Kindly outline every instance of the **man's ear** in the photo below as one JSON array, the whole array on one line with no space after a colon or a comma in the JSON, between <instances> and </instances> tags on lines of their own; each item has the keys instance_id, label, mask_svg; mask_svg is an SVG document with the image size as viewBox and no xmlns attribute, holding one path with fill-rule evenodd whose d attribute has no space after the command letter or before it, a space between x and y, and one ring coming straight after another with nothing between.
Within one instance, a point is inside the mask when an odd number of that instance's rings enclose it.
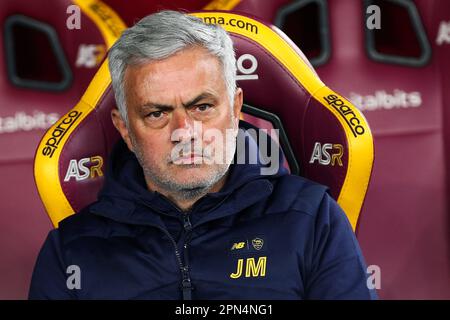
<instances>
[{"instance_id":1,"label":"man's ear","mask_svg":"<svg viewBox=\"0 0 450 320\"><path fill-rule=\"evenodd\" d=\"M241 88L237 88L235 93L234 100L234 104L233 108L234 118L235 118L237 123L235 124L237 129L239 127L239 123L241 112L242 107L243 103L243 91Z\"/></svg>"},{"instance_id":2,"label":"man's ear","mask_svg":"<svg viewBox=\"0 0 450 320\"><path fill-rule=\"evenodd\" d=\"M120 113L118 109L114 108L111 112L111 115L112 121L115 127L119 132L129 149L129 150L133 152L133 149L130 137L128 128Z\"/></svg>"}]
</instances>

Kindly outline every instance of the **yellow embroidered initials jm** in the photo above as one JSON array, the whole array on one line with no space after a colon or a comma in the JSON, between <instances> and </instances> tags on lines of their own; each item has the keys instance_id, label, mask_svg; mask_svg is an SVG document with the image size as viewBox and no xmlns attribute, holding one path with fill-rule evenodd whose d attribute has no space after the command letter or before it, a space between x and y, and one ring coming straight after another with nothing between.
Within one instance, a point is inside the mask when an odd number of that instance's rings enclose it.
<instances>
[{"instance_id":1,"label":"yellow embroidered initials jm","mask_svg":"<svg viewBox=\"0 0 450 320\"><path fill-rule=\"evenodd\" d=\"M248 258L246 259L245 268L245 277L264 277L266 272L266 264L267 258L268 257L264 256L258 258L258 262L256 264L255 262L255 258ZM230 278L235 279L240 278L242 275L244 268L244 259L238 259L237 264L237 268L236 272L230 274Z\"/></svg>"}]
</instances>

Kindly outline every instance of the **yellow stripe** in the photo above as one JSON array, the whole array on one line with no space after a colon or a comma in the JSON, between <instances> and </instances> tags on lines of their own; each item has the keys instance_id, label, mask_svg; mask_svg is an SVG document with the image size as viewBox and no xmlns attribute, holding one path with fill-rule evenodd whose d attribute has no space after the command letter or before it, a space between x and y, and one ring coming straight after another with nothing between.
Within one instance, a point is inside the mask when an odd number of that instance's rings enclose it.
<instances>
[{"instance_id":1,"label":"yellow stripe","mask_svg":"<svg viewBox=\"0 0 450 320\"><path fill-rule=\"evenodd\" d=\"M241 1L242 0L214 0L212 1L203 7L203 10L231 10L237 6Z\"/></svg>"},{"instance_id":2,"label":"yellow stripe","mask_svg":"<svg viewBox=\"0 0 450 320\"><path fill-rule=\"evenodd\" d=\"M89 114L93 110L111 82L107 61L106 59L96 74L79 103L48 130L41 141L36 153L34 174L39 193L46 209L53 223L56 228L60 220L74 213L74 211L61 187L59 173L59 162L60 156L65 144L72 133L76 128ZM67 118L70 113L75 111L81 113L77 119L65 133L51 157L45 155L47 143L53 137L52 135L58 127L68 127L62 122Z\"/></svg>"},{"instance_id":3,"label":"yellow stripe","mask_svg":"<svg viewBox=\"0 0 450 320\"><path fill-rule=\"evenodd\" d=\"M326 86L299 56L292 47L288 44L275 32L267 26L257 21L237 14L207 12L209 13L192 13L201 18L207 23L215 23L220 25L229 32L241 35L251 39L261 45L269 52L298 80L301 85L337 118L346 134L348 145L348 166L345 180L338 198L338 202L347 215L354 230L355 229L360 211L365 197L373 163L373 140L370 129L362 113L348 101L343 99L358 118L365 132L362 136L354 137L353 132L343 117L333 108L327 104L323 97L330 93L341 97Z\"/></svg>"},{"instance_id":4,"label":"yellow stripe","mask_svg":"<svg viewBox=\"0 0 450 320\"><path fill-rule=\"evenodd\" d=\"M78 5L83 12L94 22L99 29L106 43L108 49L112 46L126 27L125 23L122 20L117 13L104 3L98 0L72 0L74 4Z\"/></svg>"},{"instance_id":5,"label":"yellow stripe","mask_svg":"<svg viewBox=\"0 0 450 320\"><path fill-rule=\"evenodd\" d=\"M346 99L325 86L315 93L314 97L331 112L332 112L342 125L346 134L348 146L348 163L346 176L338 198L338 202L346 214L354 230L355 230L367 190L372 170L374 156L373 139L370 129L363 114ZM330 95L334 95L343 100L346 106L350 107L355 114L365 132L362 135L354 136L343 116L335 109L328 104L324 98Z\"/></svg>"},{"instance_id":6,"label":"yellow stripe","mask_svg":"<svg viewBox=\"0 0 450 320\"><path fill-rule=\"evenodd\" d=\"M60 183L59 170L59 159L65 143L78 124L91 112L109 85L111 81L107 64L107 60L105 60L94 77L79 103L48 130L41 141L36 153L34 168L35 179L40 196L54 226L57 227L59 222L75 212L71 206L63 191ZM110 48L120 35L121 31L125 29L126 25L114 11L102 2L97 0L72 0L88 16L89 16L99 29L105 41L108 48ZM52 135L59 126L64 126L62 123L72 111L82 112L80 116L65 133L64 137L59 142L58 147L51 157L43 155L48 140L52 138Z\"/></svg>"}]
</instances>

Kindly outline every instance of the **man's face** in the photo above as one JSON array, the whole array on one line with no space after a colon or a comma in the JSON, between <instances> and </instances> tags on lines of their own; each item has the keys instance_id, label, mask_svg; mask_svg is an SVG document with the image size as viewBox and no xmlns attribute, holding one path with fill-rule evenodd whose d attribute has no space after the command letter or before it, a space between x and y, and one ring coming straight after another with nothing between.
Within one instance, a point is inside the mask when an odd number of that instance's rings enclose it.
<instances>
[{"instance_id":1,"label":"man's face","mask_svg":"<svg viewBox=\"0 0 450 320\"><path fill-rule=\"evenodd\" d=\"M128 67L125 72L124 81L128 120L128 127L113 117L114 122L128 146L136 155L144 171L148 185L153 189L162 189L167 192L184 192L187 198L198 191L211 187L224 176L232 159L218 156L227 154L227 147L234 150L234 145L227 144L225 140L218 144L206 133L212 129L220 131L223 138L227 136L226 130L237 130L240 109L242 105L242 91L238 88L232 107L228 94L220 61L205 49L200 47L192 47L181 51L167 59ZM211 161L220 159L223 161Z\"/></svg>"}]
</instances>

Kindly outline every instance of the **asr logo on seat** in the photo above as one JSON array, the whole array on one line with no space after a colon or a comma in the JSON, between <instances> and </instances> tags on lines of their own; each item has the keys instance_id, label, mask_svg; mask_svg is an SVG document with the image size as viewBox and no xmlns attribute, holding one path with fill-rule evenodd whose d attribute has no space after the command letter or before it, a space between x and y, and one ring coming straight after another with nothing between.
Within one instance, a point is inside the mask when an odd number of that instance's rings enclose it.
<instances>
[{"instance_id":1,"label":"asr logo on seat","mask_svg":"<svg viewBox=\"0 0 450 320\"><path fill-rule=\"evenodd\" d=\"M79 160L75 159L71 159L65 176L64 181L67 182L73 178L77 181L81 181L90 178L95 178L96 176L101 177L103 176L102 165L103 167L103 158L100 156L95 156L88 158L83 158Z\"/></svg>"},{"instance_id":2,"label":"asr logo on seat","mask_svg":"<svg viewBox=\"0 0 450 320\"><path fill-rule=\"evenodd\" d=\"M78 67L90 68L94 68L100 64L104 57L106 52L106 49L104 45L92 44L81 44L79 47L76 61L75 66Z\"/></svg>"},{"instance_id":3,"label":"asr logo on seat","mask_svg":"<svg viewBox=\"0 0 450 320\"><path fill-rule=\"evenodd\" d=\"M326 143L322 145L320 142L316 142L314 146L312 154L309 163L314 164L317 160L320 165L327 166L331 164L331 166L340 165L338 166L343 166L342 158L344 153L344 148L342 144L336 144Z\"/></svg>"},{"instance_id":4,"label":"asr logo on seat","mask_svg":"<svg viewBox=\"0 0 450 320\"><path fill-rule=\"evenodd\" d=\"M254 277L265 277L266 273L267 257L263 256L258 258L256 262L254 257L248 258L245 259L241 258L237 260L237 264L236 271L230 274L230 278L237 279L244 275L245 278Z\"/></svg>"}]
</instances>

